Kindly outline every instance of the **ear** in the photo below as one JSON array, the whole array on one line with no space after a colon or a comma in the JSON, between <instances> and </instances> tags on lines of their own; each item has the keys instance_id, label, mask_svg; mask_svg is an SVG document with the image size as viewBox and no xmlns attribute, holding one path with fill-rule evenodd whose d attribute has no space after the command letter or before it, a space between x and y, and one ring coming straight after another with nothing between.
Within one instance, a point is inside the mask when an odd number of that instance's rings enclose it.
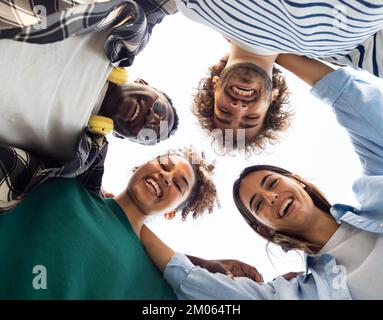
<instances>
[{"instance_id":1,"label":"ear","mask_svg":"<svg viewBox=\"0 0 383 320\"><path fill-rule=\"evenodd\" d=\"M218 76L214 76L212 79L213 89L216 90L218 85L219 81L220 78Z\"/></svg>"},{"instance_id":2,"label":"ear","mask_svg":"<svg viewBox=\"0 0 383 320\"><path fill-rule=\"evenodd\" d=\"M149 85L148 82L147 82L144 80L140 78L139 78L135 80L134 79L134 83L138 83L144 85Z\"/></svg>"},{"instance_id":3,"label":"ear","mask_svg":"<svg viewBox=\"0 0 383 320\"><path fill-rule=\"evenodd\" d=\"M176 211L173 210L173 211L168 212L164 214L164 218L167 220L169 220L173 219L176 215Z\"/></svg>"},{"instance_id":4,"label":"ear","mask_svg":"<svg viewBox=\"0 0 383 320\"><path fill-rule=\"evenodd\" d=\"M278 97L279 93L279 89L278 88L274 88L272 91L271 98L272 101L275 101Z\"/></svg>"}]
</instances>

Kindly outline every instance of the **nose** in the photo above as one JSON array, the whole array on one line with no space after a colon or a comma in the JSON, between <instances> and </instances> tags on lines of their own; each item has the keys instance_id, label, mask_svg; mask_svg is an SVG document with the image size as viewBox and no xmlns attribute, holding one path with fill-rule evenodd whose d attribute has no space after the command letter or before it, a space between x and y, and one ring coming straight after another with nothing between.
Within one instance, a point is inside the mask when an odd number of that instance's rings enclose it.
<instances>
[{"instance_id":1,"label":"nose","mask_svg":"<svg viewBox=\"0 0 383 320\"><path fill-rule=\"evenodd\" d=\"M241 110L247 110L248 108L247 104L243 101L239 100L232 100L230 104L233 108Z\"/></svg>"},{"instance_id":2,"label":"nose","mask_svg":"<svg viewBox=\"0 0 383 320\"><path fill-rule=\"evenodd\" d=\"M274 192L267 191L263 190L265 191L261 191L261 193L266 202L271 206L273 206L278 198L278 194Z\"/></svg>"}]
</instances>

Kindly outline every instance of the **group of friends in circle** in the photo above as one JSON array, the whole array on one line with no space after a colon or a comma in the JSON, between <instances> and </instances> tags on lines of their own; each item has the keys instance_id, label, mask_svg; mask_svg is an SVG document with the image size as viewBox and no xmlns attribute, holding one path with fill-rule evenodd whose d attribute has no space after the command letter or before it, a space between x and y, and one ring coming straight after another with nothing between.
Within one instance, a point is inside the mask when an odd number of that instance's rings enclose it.
<instances>
[{"instance_id":1,"label":"group of friends in circle","mask_svg":"<svg viewBox=\"0 0 383 320\"><path fill-rule=\"evenodd\" d=\"M383 284L379 263L383 257L383 83L380 78L383 74L383 5L372 1L355 1L325 0L313 3L302 1L239 2L171 0L116 0L104 1L40 1L38 11L30 1L21 2L5 1L0 11L0 95L1 99L0 140L0 299L7 299L294 299L381 299ZM155 26L168 16L177 13L220 32L229 42L230 52L209 68L207 76L201 79L192 103L191 115L222 149L241 148L247 154L260 151L279 139L278 132L287 130L293 120L288 82L278 65L292 73L311 86L311 93L331 108L339 124L346 130L363 169L363 174L352 186L360 207L343 204L331 204L324 193L303 177L286 169L266 164L255 164L243 169L237 180L231 182L234 203L244 220L258 235L286 251L299 250L305 253L306 272L284 275L265 283L256 268L236 260L208 260L176 252L157 237L145 224L150 216L164 214L170 219L178 213L185 219L214 212L220 203L213 176L215 165L208 162L203 152L189 146L164 152L133 169L125 188L115 197L101 187L108 147L107 133L150 147L176 134L185 134L170 96L141 79L128 83L124 75L155 32ZM32 269L41 264L46 270L44 285L36 287Z\"/></svg>"}]
</instances>

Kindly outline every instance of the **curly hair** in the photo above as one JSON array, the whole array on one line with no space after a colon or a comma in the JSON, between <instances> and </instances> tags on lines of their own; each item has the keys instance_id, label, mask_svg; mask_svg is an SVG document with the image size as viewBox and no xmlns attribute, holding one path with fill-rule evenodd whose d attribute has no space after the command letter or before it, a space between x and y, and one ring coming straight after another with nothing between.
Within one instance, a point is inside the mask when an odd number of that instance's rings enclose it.
<instances>
[{"instance_id":1,"label":"curly hair","mask_svg":"<svg viewBox=\"0 0 383 320\"><path fill-rule=\"evenodd\" d=\"M271 103L266 115L264 121L261 131L254 137L246 140L245 152L251 152L260 149L265 149L267 143L274 143L279 140L278 131L284 131L289 128L294 112L288 109L290 93L287 86L285 78L279 69L274 66L272 80L273 88L280 90L275 100ZM209 68L209 73L208 77L201 79L197 91L195 95L192 107L192 111L196 116L202 128L211 133L215 128L212 118L214 114L214 88L212 79L216 76L220 76L226 65L228 60L228 54L219 60L219 62Z\"/></svg>"},{"instance_id":2,"label":"curly hair","mask_svg":"<svg viewBox=\"0 0 383 320\"><path fill-rule=\"evenodd\" d=\"M215 205L220 206L217 193L216 187L212 179L213 172L215 168L215 162L209 163L205 160L205 154L202 152L200 153L192 147L187 147L182 149L172 150L167 153L170 154L181 156L188 160L193 169L195 176L195 184L188 199L178 206L175 211L181 211L182 220L185 220L190 213L194 219L202 215L206 211L211 214L215 206Z\"/></svg>"}]
</instances>

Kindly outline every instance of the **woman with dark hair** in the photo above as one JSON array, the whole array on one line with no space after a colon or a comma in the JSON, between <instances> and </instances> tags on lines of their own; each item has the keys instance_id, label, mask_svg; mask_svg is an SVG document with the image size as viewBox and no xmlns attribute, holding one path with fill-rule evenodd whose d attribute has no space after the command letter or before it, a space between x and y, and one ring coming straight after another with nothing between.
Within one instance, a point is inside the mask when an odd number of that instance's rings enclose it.
<instances>
[{"instance_id":1,"label":"woman with dark hair","mask_svg":"<svg viewBox=\"0 0 383 320\"><path fill-rule=\"evenodd\" d=\"M306 272L289 281L281 277L265 284L260 284L245 278L231 279L223 275L210 273L193 265L182 255L161 244L146 227L141 230L142 241L153 259L177 294L178 298L193 299L381 299L383 295L383 278L381 271L383 260L383 85L375 85L342 69L335 70L331 67L318 61L291 55L279 56L279 63L294 73L313 87L312 93L333 107L338 121L347 131L363 166L364 175L354 183L353 189L360 204L360 208L339 204L331 205L316 187L299 176L281 168L264 165L257 165L246 168L234 184L233 195L238 209L253 230L269 241L281 246L286 251L294 249L305 251ZM160 256L159 249L164 250Z\"/></svg>"}]
</instances>

